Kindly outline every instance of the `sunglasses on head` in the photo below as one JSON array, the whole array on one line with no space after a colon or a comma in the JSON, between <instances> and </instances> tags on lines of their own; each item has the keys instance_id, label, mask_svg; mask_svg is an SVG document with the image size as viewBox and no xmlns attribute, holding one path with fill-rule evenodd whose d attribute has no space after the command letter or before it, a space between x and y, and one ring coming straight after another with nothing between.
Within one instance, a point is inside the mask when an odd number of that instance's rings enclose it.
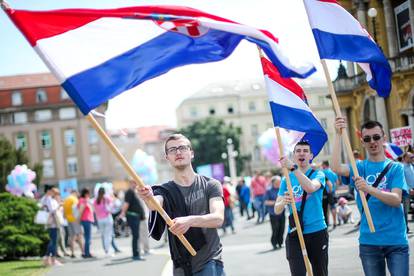
<instances>
[{"instance_id":1,"label":"sunglasses on head","mask_svg":"<svg viewBox=\"0 0 414 276\"><path fill-rule=\"evenodd\" d=\"M375 134L371 136L368 135L363 137L362 140L366 143L370 143L372 138L373 141L379 141L382 137L382 136L378 134Z\"/></svg>"}]
</instances>

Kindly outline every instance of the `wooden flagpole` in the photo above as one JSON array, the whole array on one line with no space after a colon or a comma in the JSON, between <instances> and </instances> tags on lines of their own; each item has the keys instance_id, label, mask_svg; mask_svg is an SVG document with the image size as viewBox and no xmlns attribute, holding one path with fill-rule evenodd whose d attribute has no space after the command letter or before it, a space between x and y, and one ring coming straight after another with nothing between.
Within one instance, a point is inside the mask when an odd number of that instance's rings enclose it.
<instances>
[{"instance_id":1,"label":"wooden flagpole","mask_svg":"<svg viewBox=\"0 0 414 276\"><path fill-rule=\"evenodd\" d=\"M145 186L142 180L136 173L134 170L109 137L100 125L96 120L92 113L89 113L86 117L107 145L111 150L112 152L121 163L129 174L137 184L141 188ZM162 217L171 228L174 223L159 203L153 196L149 200L153 207L154 206L156 210ZM192 256L196 256L196 252L188 241L183 235L176 235L179 239Z\"/></svg>"},{"instance_id":2,"label":"wooden flagpole","mask_svg":"<svg viewBox=\"0 0 414 276\"><path fill-rule=\"evenodd\" d=\"M325 76L328 86L335 112L337 117L342 117L342 114L330 76L327 65L325 60L321 59L321 64L322 64ZM347 132L341 129L341 133L345 146L347 154L351 164L352 169L354 173L355 177L359 177L359 173L357 169L356 162L352 150L349 137ZM364 211L371 233L375 233L375 229L365 195L363 191L359 191L359 193L363 207Z\"/></svg>"},{"instance_id":3,"label":"wooden flagpole","mask_svg":"<svg viewBox=\"0 0 414 276\"><path fill-rule=\"evenodd\" d=\"M291 206L295 224L296 229L299 240L304 261L308 276L313 276L313 274L310 262L308 256L305 243L301 226L295 202ZM290 178L288 169L284 167L282 169L284 177L285 177L288 190L290 197L294 199L293 191ZM274 127L279 148L280 157L285 155L284 151L283 140L282 140L279 127ZM263 56L261 49L258 47L259 55L261 59Z\"/></svg>"}]
</instances>

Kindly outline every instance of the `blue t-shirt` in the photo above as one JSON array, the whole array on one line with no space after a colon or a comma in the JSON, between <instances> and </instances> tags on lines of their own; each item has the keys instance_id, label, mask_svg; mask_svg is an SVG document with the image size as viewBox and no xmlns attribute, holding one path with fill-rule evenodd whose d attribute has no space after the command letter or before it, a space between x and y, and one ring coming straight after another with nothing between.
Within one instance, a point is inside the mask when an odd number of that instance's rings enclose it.
<instances>
[{"instance_id":1,"label":"blue t-shirt","mask_svg":"<svg viewBox=\"0 0 414 276\"><path fill-rule=\"evenodd\" d=\"M307 198L303 215L303 221L304 227L303 232L304 234L313 233L324 229L327 227L325 221L322 206L322 202L323 190L325 186L325 176L323 172L319 170L317 170L311 175L310 179L312 180L316 179L321 183L322 187L313 193L307 194ZM302 200L303 190L296 177L293 173L289 173L290 178L294 195L296 207L298 212L299 212L301 208L301 204ZM278 195L282 196L288 191L286 181L283 177L280 187ZM309 175L312 169L309 169L305 175ZM289 205L290 214L292 212L291 205ZM290 233L290 227L289 230Z\"/></svg>"},{"instance_id":2,"label":"blue t-shirt","mask_svg":"<svg viewBox=\"0 0 414 276\"><path fill-rule=\"evenodd\" d=\"M325 175L332 184L332 192L335 192L336 188L336 183L338 179L337 173L336 175L330 168L324 170L323 171ZM327 192L329 193L331 192L328 185L326 185Z\"/></svg>"},{"instance_id":3,"label":"blue t-shirt","mask_svg":"<svg viewBox=\"0 0 414 276\"><path fill-rule=\"evenodd\" d=\"M279 188L272 187L268 188L265 194L264 200L267 200L276 201L278 196ZM277 215L275 213L273 204L272 206L266 205L267 210L269 214L269 215L276 216L284 216L284 210L281 214Z\"/></svg>"},{"instance_id":4,"label":"blue t-shirt","mask_svg":"<svg viewBox=\"0 0 414 276\"><path fill-rule=\"evenodd\" d=\"M402 204L398 207L394 207L387 205L372 195L368 201L368 206L370 210L375 229L375 233L371 233L365 215L362 216L360 228L360 236L359 238L360 244L371 245L407 245L408 242ZM390 191L394 188L398 188L402 190L403 194L407 193L407 185L404 176L404 172L402 164L395 162L383 178L377 188L383 191ZM364 178L368 185L373 185L379 175L391 160L387 158L385 161L377 162L366 160L357 163L357 168L360 176ZM357 196L357 203L360 214L362 211L362 202L358 191ZM353 178L353 172L350 166L350 177ZM351 185L354 186L354 181L351 179Z\"/></svg>"}]
</instances>

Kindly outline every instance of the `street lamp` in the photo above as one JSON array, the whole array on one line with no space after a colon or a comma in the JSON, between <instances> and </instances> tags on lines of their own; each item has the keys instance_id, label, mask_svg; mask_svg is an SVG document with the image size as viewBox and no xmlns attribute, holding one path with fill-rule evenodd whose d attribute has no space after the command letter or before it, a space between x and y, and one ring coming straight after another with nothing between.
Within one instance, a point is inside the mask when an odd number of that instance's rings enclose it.
<instances>
[{"instance_id":1,"label":"street lamp","mask_svg":"<svg viewBox=\"0 0 414 276\"><path fill-rule=\"evenodd\" d=\"M239 156L238 155L238 152L234 150L234 146L233 142L231 138L228 138L227 141L227 153L223 152L221 156L223 160L224 159L228 159L230 175L231 180L232 184L235 184L237 181L237 175L235 157Z\"/></svg>"},{"instance_id":2,"label":"street lamp","mask_svg":"<svg viewBox=\"0 0 414 276\"><path fill-rule=\"evenodd\" d=\"M368 11L368 15L371 19L372 20L373 32L374 41L377 43L377 39L376 26L376 17L378 13L376 9L374 8L370 8Z\"/></svg>"}]
</instances>

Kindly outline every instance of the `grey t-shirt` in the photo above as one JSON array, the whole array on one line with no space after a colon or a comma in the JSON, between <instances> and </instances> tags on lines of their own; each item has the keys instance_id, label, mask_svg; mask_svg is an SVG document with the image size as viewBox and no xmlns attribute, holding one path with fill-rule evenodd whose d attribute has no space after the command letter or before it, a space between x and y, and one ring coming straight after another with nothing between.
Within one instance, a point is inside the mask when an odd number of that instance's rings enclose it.
<instances>
[{"instance_id":1,"label":"grey t-shirt","mask_svg":"<svg viewBox=\"0 0 414 276\"><path fill-rule=\"evenodd\" d=\"M209 179L199 175L196 175L195 181L191 186L185 187L176 184L183 196L190 215L204 215L210 213L209 206L209 199L216 197L223 197L222 187L219 181L213 179ZM207 262L211 260L216 260L222 262L222 245L216 228L202 228L202 232L204 233L206 239L206 243L191 260L193 273L200 271ZM174 268L173 276L180 276L185 274L182 268Z\"/></svg>"}]
</instances>

